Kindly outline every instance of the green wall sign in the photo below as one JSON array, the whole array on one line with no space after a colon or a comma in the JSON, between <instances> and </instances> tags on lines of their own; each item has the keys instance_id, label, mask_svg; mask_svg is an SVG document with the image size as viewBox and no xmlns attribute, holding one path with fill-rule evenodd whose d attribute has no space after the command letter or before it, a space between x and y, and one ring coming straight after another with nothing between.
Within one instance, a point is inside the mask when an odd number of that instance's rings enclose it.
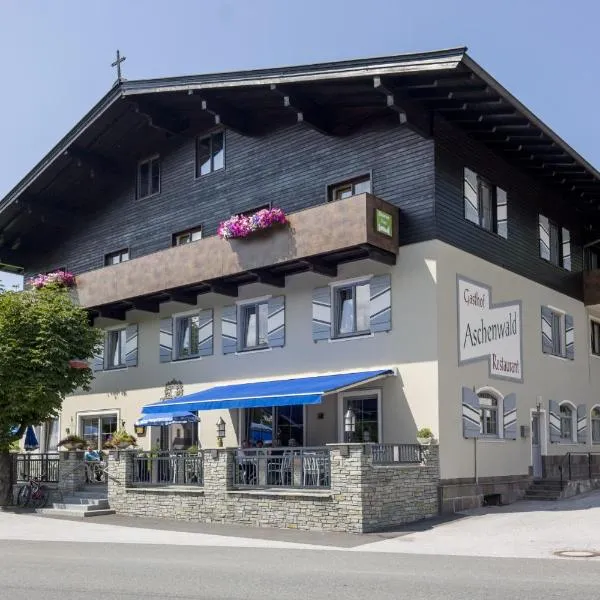
<instances>
[{"instance_id":1,"label":"green wall sign","mask_svg":"<svg viewBox=\"0 0 600 600\"><path fill-rule=\"evenodd\" d=\"M379 209L376 209L376 231L392 238L393 234L393 219L392 215Z\"/></svg>"}]
</instances>

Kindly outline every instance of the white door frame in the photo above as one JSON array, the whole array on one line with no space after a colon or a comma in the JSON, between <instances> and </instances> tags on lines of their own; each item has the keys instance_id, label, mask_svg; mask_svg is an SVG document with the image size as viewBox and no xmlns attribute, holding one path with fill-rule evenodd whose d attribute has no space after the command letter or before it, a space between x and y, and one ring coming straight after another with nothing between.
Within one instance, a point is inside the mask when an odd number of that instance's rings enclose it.
<instances>
[{"instance_id":1,"label":"white door frame","mask_svg":"<svg viewBox=\"0 0 600 600\"><path fill-rule=\"evenodd\" d=\"M533 407L530 411L529 425L530 429L534 414L538 413L539 441L540 452L542 459L542 468L543 466L543 456L547 455L548 449L547 420L547 415L546 410L542 408L538 411ZM534 463L533 458L533 432L531 429L530 434L530 459L532 467Z\"/></svg>"}]
</instances>

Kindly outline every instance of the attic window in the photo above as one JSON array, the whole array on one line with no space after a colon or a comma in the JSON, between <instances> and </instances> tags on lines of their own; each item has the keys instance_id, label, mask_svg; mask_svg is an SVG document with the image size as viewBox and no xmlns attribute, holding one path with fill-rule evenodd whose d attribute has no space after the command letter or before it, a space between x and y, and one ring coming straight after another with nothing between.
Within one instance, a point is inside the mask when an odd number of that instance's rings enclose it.
<instances>
[{"instance_id":1,"label":"attic window","mask_svg":"<svg viewBox=\"0 0 600 600\"><path fill-rule=\"evenodd\" d=\"M159 156L155 156L138 164L137 181L137 198L139 199L148 197L152 195L160 193L160 161Z\"/></svg>"}]
</instances>

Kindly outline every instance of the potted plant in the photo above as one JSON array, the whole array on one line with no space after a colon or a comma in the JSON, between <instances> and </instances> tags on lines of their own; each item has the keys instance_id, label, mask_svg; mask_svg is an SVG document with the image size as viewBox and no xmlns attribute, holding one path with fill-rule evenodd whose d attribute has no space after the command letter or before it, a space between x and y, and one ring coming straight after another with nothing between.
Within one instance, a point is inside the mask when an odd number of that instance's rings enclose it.
<instances>
[{"instance_id":1,"label":"potted plant","mask_svg":"<svg viewBox=\"0 0 600 600\"><path fill-rule=\"evenodd\" d=\"M128 433L125 429L121 429L113 433L110 439L104 444L104 448L115 449L124 449L133 446L137 446L137 441L134 435Z\"/></svg>"},{"instance_id":2,"label":"potted plant","mask_svg":"<svg viewBox=\"0 0 600 600\"><path fill-rule=\"evenodd\" d=\"M430 428L426 427L422 427L417 432L417 440L420 445L428 445L432 442L433 438L433 434Z\"/></svg>"},{"instance_id":3,"label":"potted plant","mask_svg":"<svg viewBox=\"0 0 600 600\"><path fill-rule=\"evenodd\" d=\"M70 434L65 438L59 441L57 445L59 447L64 447L66 451L77 450L82 450L86 445L86 440L74 434Z\"/></svg>"},{"instance_id":4,"label":"potted plant","mask_svg":"<svg viewBox=\"0 0 600 600\"><path fill-rule=\"evenodd\" d=\"M274 207L263 209L249 216L243 215L234 215L229 219L220 223L217 233L221 239L245 238L260 230L264 230L279 226L286 225L288 220L283 210L279 208Z\"/></svg>"}]
</instances>

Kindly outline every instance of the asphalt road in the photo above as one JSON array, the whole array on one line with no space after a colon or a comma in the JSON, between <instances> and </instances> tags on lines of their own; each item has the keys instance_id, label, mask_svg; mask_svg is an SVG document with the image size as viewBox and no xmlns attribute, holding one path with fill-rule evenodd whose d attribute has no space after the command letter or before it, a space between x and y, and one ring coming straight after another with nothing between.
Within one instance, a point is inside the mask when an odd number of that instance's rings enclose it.
<instances>
[{"instance_id":1,"label":"asphalt road","mask_svg":"<svg viewBox=\"0 0 600 600\"><path fill-rule=\"evenodd\" d=\"M4 600L80 600L84 598L108 600L166 599L181 600L254 600L270 598L277 600L317 599L372 600L402 599L423 600L513 599L544 600L571 598L597 600L600 563L586 560L480 558L369 553L357 551L265 549L47 542L0 541L0 597Z\"/></svg>"}]
</instances>

